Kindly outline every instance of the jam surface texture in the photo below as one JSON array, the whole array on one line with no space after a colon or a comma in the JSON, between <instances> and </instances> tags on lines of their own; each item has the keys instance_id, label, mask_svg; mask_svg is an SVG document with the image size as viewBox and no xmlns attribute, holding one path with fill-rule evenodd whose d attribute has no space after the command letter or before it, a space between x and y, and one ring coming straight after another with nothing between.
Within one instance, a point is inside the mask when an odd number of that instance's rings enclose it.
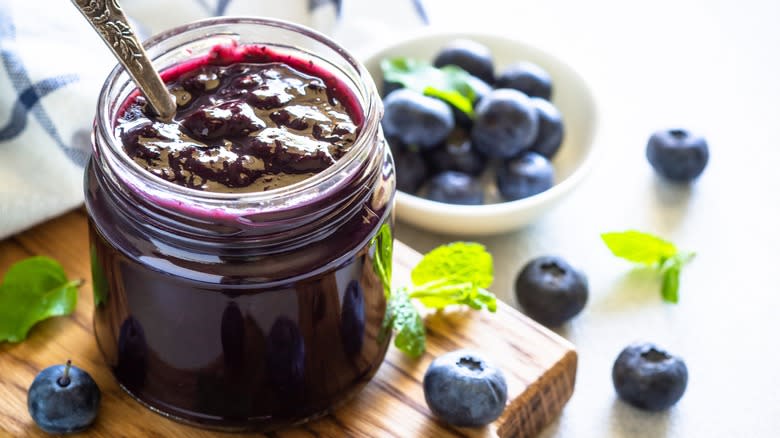
<instances>
[{"instance_id":1,"label":"jam surface texture","mask_svg":"<svg viewBox=\"0 0 780 438\"><path fill-rule=\"evenodd\" d=\"M182 186L203 191L233 193L260 192L286 186L308 178L332 165L350 149L356 138L360 122L357 118L356 104L344 86L306 61L286 57L263 46L224 47L219 45L208 56L163 73L163 77L177 104L177 112L171 121L158 120L144 97L136 93L129 98L116 123L115 135L120 139L126 153L140 166L158 177Z\"/></svg>"}]
</instances>

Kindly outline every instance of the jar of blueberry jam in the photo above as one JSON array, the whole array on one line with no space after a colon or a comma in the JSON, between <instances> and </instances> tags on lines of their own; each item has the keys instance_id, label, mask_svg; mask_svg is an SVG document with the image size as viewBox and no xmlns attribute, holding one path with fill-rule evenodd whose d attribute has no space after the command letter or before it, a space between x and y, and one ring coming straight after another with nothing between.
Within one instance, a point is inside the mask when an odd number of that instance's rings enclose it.
<instances>
[{"instance_id":1,"label":"jar of blueberry jam","mask_svg":"<svg viewBox=\"0 0 780 438\"><path fill-rule=\"evenodd\" d=\"M337 44L313 31L285 22L255 18L220 18L187 25L157 36L147 43L147 51L175 99L178 111L172 120L159 120L125 72L117 67L109 76L100 95L94 133L94 154L85 175L95 302L94 328L99 348L122 388L147 407L165 416L202 427L230 430L268 430L302 422L324 414L356 394L371 378L384 359L390 336L383 324L392 239L391 215L395 184L393 163L380 128L381 101L365 68Z\"/></svg>"}]
</instances>

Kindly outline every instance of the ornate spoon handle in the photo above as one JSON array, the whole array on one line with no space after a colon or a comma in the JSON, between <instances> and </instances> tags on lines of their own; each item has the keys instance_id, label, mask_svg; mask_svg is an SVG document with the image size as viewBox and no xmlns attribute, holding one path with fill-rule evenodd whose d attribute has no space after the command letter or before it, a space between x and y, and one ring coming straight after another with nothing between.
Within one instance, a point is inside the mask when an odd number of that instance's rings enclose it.
<instances>
[{"instance_id":1,"label":"ornate spoon handle","mask_svg":"<svg viewBox=\"0 0 780 438\"><path fill-rule=\"evenodd\" d=\"M117 0L72 0L72 2L97 32L115 56L128 72L161 119L171 120L176 110L176 104L137 38Z\"/></svg>"}]
</instances>

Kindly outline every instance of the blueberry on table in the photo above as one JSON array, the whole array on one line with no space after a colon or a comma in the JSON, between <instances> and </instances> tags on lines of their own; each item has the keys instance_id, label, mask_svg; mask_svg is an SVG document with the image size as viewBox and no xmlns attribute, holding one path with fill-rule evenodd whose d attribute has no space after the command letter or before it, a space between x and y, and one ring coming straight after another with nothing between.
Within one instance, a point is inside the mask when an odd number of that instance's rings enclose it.
<instances>
[{"instance_id":1,"label":"blueberry on table","mask_svg":"<svg viewBox=\"0 0 780 438\"><path fill-rule=\"evenodd\" d=\"M708 163L709 155L708 145L705 139L701 136L684 129L661 130L653 133L648 142L646 150L646 156L651 165L658 174L667 179L674 182L689 182L698 177L703 171Z\"/></svg>"},{"instance_id":2,"label":"blueberry on table","mask_svg":"<svg viewBox=\"0 0 780 438\"><path fill-rule=\"evenodd\" d=\"M680 400L684 393L687 385L688 375L687 367L681 358L670 354L652 343L638 343L626 347L618 356L614 364L612 372L613 384L620 398L638 408L653 411L666 410Z\"/></svg>"},{"instance_id":3,"label":"blueberry on table","mask_svg":"<svg viewBox=\"0 0 780 438\"><path fill-rule=\"evenodd\" d=\"M530 149L535 152L549 159L553 158L560 148L564 135L564 129L562 117L560 111L550 102L544 99L538 98L532 98L531 100L537 111L539 122L539 127L537 136Z\"/></svg>"},{"instance_id":4,"label":"blueberry on table","mask_svg":"<svg viewBox=\"0 0 780 438\"><path fill-rule=\"evenodd\" d=\"M433 413L445 422L455 426L466 427L477 427L485 425L497 419L504 410L507 399L507 385L502 371L475 352L467 350L457 350L438 357L429 366L424 376L423 386L426 402Z\"/></svg>"},{"instance_id":5,"label":"blueberry on table","mask_svg":"<svg viewBox=\"0 0 780 438\"><path fill-rule=\"evenodd\" d=\"M91 425L97 416L101 397L100 391L96 383L88 373L71 365L72 361L68 360L66 365L58 365L46 368L37 375L28 391L28 409L32 418L41 429L51 434L64 434L82 431Z\"/></svg>"},{"instance_id":6,"label":"blueberry on table","mask_svg":"<svg viewBox=\"0 0 780 438\"><path fill-rule=\"evenodd\" d=\"M449 171L457 171L475 176L479 176L483 172L487 165L487 159L473 147L471 141L467 132L460 128L456 127L444 143L429 151L424 155L434 173Z\"/></svg>"},{"instance_id":7,"label":"blueberry on table","mask_svg":"<svg viewBox=\"0 0 780 438\"><path fill-rule=\"evenodd\" d=\"M531 97L537 97L548 100L552 97L552 80L549 73L535 63L523 61L511 64L497 76L494 86L496 88L509 88L521 91Z\"/></svg>"},{"instance_id":8,"label":"blueberry on table","mask_svg":"<svg viewBox=\"0 0 780 438\"><path fill-rule=\"evenodd\" d=\"M401 89L391 92L384 100L384 106L385 112L382 121L382 127L387 135L399 138L402 142L408 145L414 145L422 149L430 148L443 141L449 134L455 125L454 118L451 108L441 100L423 95L409 89Z\"/></svg>"},{"instance_id":9,"label":"blueberry on table","mask_svg":"<svg viewBox=\"0 0 780 438\"><path fill-rule=\"evenodd\" d=\"M526 95L516 90L508 89L497 89L482 98L475 108L474 123L471 134L474 144L478 150L487 156L497 158L508 158L516 155L531 147L538 134L539 117L536 108Z\"/></svg>"},{"instance_id":10,"label":"blueberry on table","mask_svg":"<svg viewBox=\"0 0 780 438\"><path fill-rule=\"evenodd\" d=\"M381 95L383 98L392 92L403 88L403 85L399 83L387 81L385 78L382 82Z\"/></svg>"},{"instance_id":11,"label":"blueberry on table","mask_svg":"<svg viewBox=\"0 0 780 438\"><path fill-rule=\"evenodd\" d=\"M583 273L575 269L566 261L559 257L553 256L541 256L530 261L525 265L518 275L515 282L515 295L518 303L529 317L547 326L553 327L560 326L581 312L588 299L588 288L587 279Z\"/></svg>"},{"instance_id":12,"label":"blueberry on table","mask_svg":"<svg viewBox=\"0 0 780 438\"><path fill-rule=\"evenodd\" d=\"M486 46L472 40L464 39L457 39L448 44L439 51L436 55L433 63L435 67L443 67L447 65L454 65L460 67L475 76L489 84L494 83L494 65L492 53Z\"/></svg>"},{"instance_id":13,"label":"blueberry on table","mask_svg":"<svg viewBox=\"0 0 780 438\"><path fill-rule=\"evenodd\" d=\"M418 191L428 176L428 168L425 160L419 151L413 150L394 139L388 138L395 165L396 175L396 185L397 189L405 193L414 194Z\"/></svg>"},{"instance_id":14,"label":"blueberry on table","mask_svg":"<svg viewBox=\"0 0 780 438\"><path fill-rule=\"evenodd\" d=\"M461 172L447 171L438 174L431 179L429 183L426 197L431 200L444 203L466 205L480 205L484 203L484 195L482 186L476 178L470 175Z\"/></svg>"},{"instance_id":15,"label":"blueberry on table","mask_svg":"<svg viewBox=\"0 0 780 438\"><path fill-rule=\"evenodd\" d=\"M545 191L552 187L554 183L554 169L548 159L534 152L526 152L517 157L511 159L500 164L496 172L497 187L503 198L510 201L526 198Z\"/></svg>"}]
</instances>

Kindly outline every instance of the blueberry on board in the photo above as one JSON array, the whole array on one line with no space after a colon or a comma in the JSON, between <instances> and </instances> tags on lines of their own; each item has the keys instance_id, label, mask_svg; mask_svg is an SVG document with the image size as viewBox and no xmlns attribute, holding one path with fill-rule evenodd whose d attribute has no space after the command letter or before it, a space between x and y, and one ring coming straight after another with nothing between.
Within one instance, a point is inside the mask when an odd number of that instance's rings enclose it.
<instances>
[{"instance_id":1,"label":"blueberry on board","mask_svg":"<svg viewBox=\"0 0 780 438\"><path fill-rule=\"evenodd\" d=\"M404 88L390 93L384 100L384 115L382 121L382 127L387 135L399 138L402 142L408 145L414 145L422 149L430 148L443 141L455 126L454 118L451 108L441 100L423 95L417 92Z\"/></svg>"},{"instance_id":2,"label":"blueberry on board","mask_svg":"<svg viewBox=\"0 0 780 438\"><path fill-rule=\"evenodd\" d=\"M439 51L436 55L433 63L435 67L442 67L448 65L454 65L460 67L475 76L489 84L494 83L494 65L492 53L486 46L472 40L464 39L457 39L448 44Z\"/></svg>"},{"instance_id":3,"label":"blueberry on board","mask_svg":"<svg viewBox=\"0 0 780 438\"><path fill-rule=\"evenodd\" d=\"M530 149L535 152L549 159L553 158L560 148L564 135L564 127L562 117L560 111L550 102L544 99L538 98L530 98L536 109L539 120L539 127L537 136Z\"/></svg>"},{"instance_id":4,"label":"blueberry on board","mask_svg":"<svg viewBox=\"0 0 780 438\"><path fill-rule=\"evenodd\" d=\"M554 169L548 159L534 152L526 152L517 157L501 163L497 169L496 174L497 187L503 198L510 201L526 198L545 191L552 187L554 183Z\"/></svg>"},{"instance_id":5,"label":"blueberry on board","mask_svg":"<svg viewBox=\"0 0 780 438\"><path fill-rule=\"evenodd\" d=\"M359 353L362 349L365 330L365 304L363 288L357 280L352 280L347 286L342 302L340 331L342 343L345 352L349 357Z\"/></svg>"},{"instance_id":6,"label":"blueberry on board","mask_svg":"<svg viewBox=\"0 0 780 438\"><path fill-rule=\"evenodd\" d=\"M625 348L618 356L614 364L612 372L613 384L620 398L638 408L653 411L666 410L680 400L686 389L688 378L688 371L684 361L679 357L670 354L652 343L636 343Z\"/></svg>"},{"instance_id":7,"label":"blueberry on board","mask_svg":"<svg viewBox=\"0 0 780 438\"><path fill-rule=\"evenodd\" d=\"M651 165L658 174L667 179L674 182L689 182L698 177L704 171L709 159L709 151L707 142L703 137L684 129L661 130L653 133L648 142L646 150L646 156Z\"/></svg>"},{"instance_id":8,"label":"blueberry on board","mask_svg":"<svg viewBox=\"0 0 780 438\"><path fill-rule=\"evenodd\" d=\"M457 171L475 176L479 176L487 166L487 159L473 147L470 138L465 130L456 127L444 143L429 151L425 155L426 160L434 173L449 171Z\"/></svg>"},{"instance_id":9,"label":"blueberry on board","mask_svg":"<svg viewBox=\"0 0 780 438\"><path fill-rule=\"evenodd\" d=\"M28 391L28 409L32 418L41 429L51 434L64 434L82 431L91 425L97 416L99 408L101 396L99 388L91 376L86 372L71 365L70 359L66 365L58 365L46 368L37 375Z\"/></svg>"},{"instance_id":10,"label":"blueberry on board","mask_svg":"<svg viewBox=\"0 0 780 438\"><path fill-rule=\"evenodd\" d=\"M507 385L502 371L477 353L469 350L457 350L438 357L429 366L424 376L423 385L425 399L431 411L438 417L451 425L465 427L477 427L485 425L497 419L504 410L507 399Z\"/></svg>"},{"instance_id":11,"label":"blueberry on board","mask_svg":"<svg viewBox=\"0 0 780 438\"><path fill-rule=\"evenodd\" d=\"M447 171L438 174L431 179L428 186L426 197L431 200L444 203L466 205L480 205L484 203L484 195L482 186L476 178L470 175L461 172Z\"/></svg>"},{"instance_id":12,"label":"blueberry on board","mask_svg":"<svg viewBox=\"0 0 780 438\"><path fill-rule=\"evenodd\" d=\"M548 72L536 64L524 61L511 64L502 71L496 79L494 86L496 88L509 88L519 90L531 97L537 97L548 100L552 97L552 80Z\"/></svg>"},{"instance_id":13,"label":"blueberry on board","mask_svg":"<svg viewBox=\"0 0 780 438\"><path fill-rule=\"evenodd\" d=\"M394 139L388 138L395 166L396 174L396 185L397 189L405 193L414 194L418 191L428 176L428 168L425 160L419 151L413 150Z\"/></svg>"},{"instance_id":14,"label":"blueberry on board","mask_svg":"<svg viewBox=\"0 0 780 438\"><path fill-rule=\"evenodd\" d=\"M474 123L471 134L474 144L478 150L487 156L497 158L509 158L529 149L537 137L539 124L537 110L529 98L520 91L509 89L497 89L482 98L475 108Z\"/></svg>"},{"instance_id":15,"label":"blueberry on board","mask_svg":"<svg viewBox=\"0 0 780 438\"><path fill-rule=\"evenodd\" d=\"M561 325L580 313L588 299L588 288L587 279L583 273L575 269L566 261L559 257L553 256L541 256L530 261L525 265L518 275L515 282L515 295L518 303L529 317L547 326L553 327Z\"/></svg>"}]
</instances>

